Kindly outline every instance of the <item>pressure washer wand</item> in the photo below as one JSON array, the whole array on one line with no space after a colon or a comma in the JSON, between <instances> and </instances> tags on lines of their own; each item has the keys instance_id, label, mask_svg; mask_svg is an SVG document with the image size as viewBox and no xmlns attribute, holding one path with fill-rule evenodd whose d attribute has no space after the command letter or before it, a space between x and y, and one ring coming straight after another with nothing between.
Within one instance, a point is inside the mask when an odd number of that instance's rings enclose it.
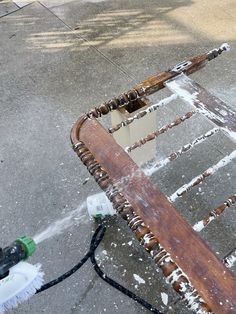
<instances>
[{"instance_id":1,"label":"pressure washer wand","mask_svg":"<svg viewBox=\"0 0 236 314\"><path fill-rule=\"evenodd\" d=\"M36 245L34 241L31 237L24 236L18 238L9 246L3 249L1 247L0 252L0 279L2 279L8 276L10 268L11 268L17 264L21 261L25 260L33 254L36 249Z\"/></svg>"},{"instance_id":2,"label":"pressure washer wand","mask_svg":"<svg viewBox=\"0 0 236 314\"><path fill-rule=\"evenodd\" d=\"M42 287L43 281L43 274L41 271L41 265L32 265L26 262L25 261L33 254L36 249L36 242L30 237L24 236L18 238L10 245L0 250L0 313L17 306L20 303L26 300L31 296L35 294L38 289Z\"/></svg>"}]
</instances>

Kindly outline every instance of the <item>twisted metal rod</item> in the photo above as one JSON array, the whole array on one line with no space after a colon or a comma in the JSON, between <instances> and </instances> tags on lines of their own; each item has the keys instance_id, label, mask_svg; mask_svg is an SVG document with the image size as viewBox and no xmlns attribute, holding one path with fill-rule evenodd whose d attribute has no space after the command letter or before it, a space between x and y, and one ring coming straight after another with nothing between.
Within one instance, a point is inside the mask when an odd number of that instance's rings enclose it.
<instances>
[{"instance_id":1,"label":"twisted metal rod","mask_svg":"<svg viewBox=\"0 0 236 314\"><path fill-rule=\"evenodd\" d=\"M231 196L221 205L212 210L207 216L195 224L194 223L193 229L198 232L199 232L212 222L214 220L222 214L225 210L227 208L231 207L236 201L236 194L235 194Z\"/></svg>"},{"instance_id":2,"label":"twisted metal rod","mask_svg":"<svg viewBox=\"0 0 236 314\"><path fill-rule=\"evenodd\" d=\"M174 121L149 134L145 137L137 141L133 144L132 145L125 148L125 151L129 153L133 150L137 148L142 146L148 142L155 139L156 138L160 135L166 132L170 129L176 126L177 126L186 120L192 117L195 113L195 111L187 112L187 113L181 117L176 118Z\"/></svg>"},{"instance_id":3,"label":"twisted metal rod","mask_svg":"<svg viewBox=\"0 0 236 314\"><path fill-rule=\"evenodd\" d=\"M167 157L158 162L155 163L155 164L148 167L144 169L144 173L149 176L151 175L160 169L164 166L165 166L170 162L177 159L178 158L183 154L189 151L196 146L200 144L210 137L216 133L221 129L218 128L214 128L204 134L196 138L191 142L183 146L178 150L172 153Z\"/></svg>"},{"instance_id":4,"label":"twisted metal rod","mask_svg":"<svg viewBox=\"0 0 236 314\"><path fill-rule=\"evenodd\" d=\"M187 75L191 74L205 66L208 62L217 57L223 52L229 50L230 48L228 44L224 43L218 48L213 49L207 53L200 54L191 58L187 61L182 62L170 69L150 77L144 81L140 83L135 86L130 90L102 104L95 107L85 114L90 118L97 118L107 114L111 111L120 108L124 106L131 106L141 97L150 95L154 93L159 90L164 88L164 82L176 76L180 73L184 73Z\"/></svg>"},{"instance_id":5,"label":"twisted metal rod","mask_svg":"<svg viewBox=\"0 0 236 314\"><path fill-rule=\"evenodd\" d=\"M220 169L224 167L236 158L236 150L234 150L231 154L227 155L216 164L210 167L201 174L192 179L189 183L186 184L181 187L169 197L169 201L173 202L179 197L190 191L193 187L199 184L205 180L208 177L212 175Z\"/></svg>"}]
</instances>

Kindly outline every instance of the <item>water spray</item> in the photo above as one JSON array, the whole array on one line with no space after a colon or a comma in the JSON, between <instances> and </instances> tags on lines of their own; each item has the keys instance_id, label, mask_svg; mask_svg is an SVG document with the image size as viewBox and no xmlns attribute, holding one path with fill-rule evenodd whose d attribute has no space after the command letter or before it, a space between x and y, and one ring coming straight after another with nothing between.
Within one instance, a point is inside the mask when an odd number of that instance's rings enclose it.
<instances>
[{"instance_id":1,"label":"water spray","mask_svg":"<svg viewBox=\"0 0 236 314\"><path fill-rule=\"evenodd\" d=\"M33 237L23 236L18 238L8 246L4 248L0 248L0 314L7 310L18 306L22 302L28 299L33 295L38 292L44 291L45 289L54 285L54 281L49 285L47 284L43 286L43 275L40 265L32 265L26 262L33 254L35 251L38 243L50 237L60 233L65 229L73 225L75 217L84 217L85 203L82 203L77 209L73 211L67 216L55 222L42 232ZM87 198L87 206L89 217L96 219L101 219L108 215L114 215L115 211L112 206L105 193L98 193ZM86 260L90 257L91 253L90 252L85 260ZM74 270L70 273L73 274Z\"/></svg>"}]
</instances>

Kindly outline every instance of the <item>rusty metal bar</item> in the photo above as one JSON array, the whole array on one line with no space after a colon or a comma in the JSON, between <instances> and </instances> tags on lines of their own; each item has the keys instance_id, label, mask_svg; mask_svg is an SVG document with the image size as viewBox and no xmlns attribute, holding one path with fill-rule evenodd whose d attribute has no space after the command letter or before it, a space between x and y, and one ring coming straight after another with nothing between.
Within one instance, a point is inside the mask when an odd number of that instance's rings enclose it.
<instances>
[{"instance_id":1,"label":"rusty metal bar","mask_svg":"<svg viewBox=\"0 0 236 314\"><path fill-rule=\"evenodd\" d=\"M151 233L157 241L150 241L148 248L156 258L156 262L160 264L169 275L173 272L171 283L180 293L185 291L185 287L180 282L185 279L175 269L176 264L205 301L196 302L196 307L192 307L197 313L203 313L211 310L217 314L233 314L236 304L235 278L209 248L192 228L175 209L163 194L157 189L119 145L117 145L110 134L95 120L82 117L75 125L71 134L72 142L79 156L102 189L106 191L107 195L121 216L127 220L134 233L140 241L144 239L145 235ZM171 255L165 257L163 266L161 248L165 248L163 254L166 255L165 251ZM122 185L118 182L124 178ZM193 296L197 295L197 292L193 292Z\"/></svg>"},{"instance_id":2,"label":"rusty metal bar","mask_svg":"<svg viewBox=\"0 0 236 314\"><path fill-rule=\"evenodd\" d=\"M140 243L151 255L154 261L163 272L166 279L181 296L189 308L199 314L210 313L210 309L194 288L185 274L171 258L169 253L161 246L158 239L145 224L139 215L136 214L132 206L124 196L113 183L108 174L95 159L90 151L86 147L83 142L77 142L73 146L78 156L88 169L91 175L93 175L96 181L106 194L108 198L112 203L117 212L126 220L128 225L134 233ZM123 177L118 183L120 185L123 181Z\"/></svg>"},{"instance_id":3,"label":"rusty metal bar","mask_svg":"<svg viewBox=\"0 0 236 314\"><path fill-rule=\"evenodd\" d=\"M99 185L104 191L118 213L126 220L128 225L134 233L140 243L151 255L155 262L162 271L167 280L182 297L189 308L194 309L196 313L209 313L210 309L209 308L198 294L191 284L188 278L178 266L171 258L169 253L161 246L158 239L145 224L141 217L136 214L132 206L124 196L114 184L108 174L95 159L91 152L86 147L84 143L79 141L73 145L78 156L85 165L90 173L95 179ZM123 178L119 181L118 185L123 184Z\"/></svg>"},{"instance_id":4,"label":"rusty metal bar","mask_svg":"<svg viewBox=\"0 0 236 314\"><path fill-rule=\"evenodd\" d=\"M236 194L231 196L223 203L223 204L214 209L204 218L198 222L193 226L193 229L198 232L199 232L212 222L214 220L222 214L225 210L227 208L231 207L236 201Z\"/></svg>"},{"instance_id":5,"label":"rusty metal bar","mask_svg":"<svg viewBox=\"0 0 236 314\"><path fill-rule=\"evenodd\" d=\"M218 48L214 49L206 53L195 56L185 61L178 64L172 68L164 72L152 76L140 83L135 86L130 90L104 103L99 106L95 107L88 112L86 116L97 118L107 114L111 111L120 108L124 106L132 107L138 98L150 95L161 89L165 87L164 83L168 80L175 77L181 73L189 75L204 67L207 63L218 56L223 52L229 50L229 44L223 44Z\"/></svg>"},{"instance_id":6,"label":"rusty metal bar","mask_svg":"<svg viewBox=\"0 0 236 314\"><path fill-rule=\"evenodd\" d=\"M163 72L159 74L149 78L141 83L135 86L135 88L141 96L144 95L149 95L165 87L164 83L168 80L175 77L181 73L188 75L193 73L198 70L202 68L210 61L218 56L224 51L229 51L230 48L228 44L223 44L218 48L214 49L207 53L202 54L189 59L184 61L169 69L169 71Z\"/></svg>"},{"instance_id":7,"label":"rusty metal bar","mask_svg":"<svg viewBox=\"0 0 236 314\"><path fill-rule=\"evenodd\" d=\"M125 151L129 153L133 150L144 145L146 143L156 138L160 135L163 134L173 127L177 126L188 119L192 117L195 113L194 111L190 111L192 112L187 112L186 114L182 116L177 118L172 122L149 134L145 137L136 142L130 146L125 148Z\"/></svg>"},{"instance_id":8,"label":"rusty metal bar","mask_svg":"<svg viewBox=\"0 0 236 314\"><path fill-rule=\"evenodd\" d=\"M226 156L222 159L216 164L212 166L206 170L201 174L192 179L189 183L186 184L181 187L169 197L169 199L171 202L175 202L175 200L179 197L180 197L189 191L195 186L199 184L205 180L205 179L211 175L213 175L215 172L224 167L234 159L236 158L236 151L235 149L232 153Z\"/></svg>"},{"instance_id":9,"label":"rusty metal bar","mask_svg":"<svg viewBox=\"0 0 236 314\"><path fill-rule=\"evenodd\" d=\"M170 162L175 160L185 153L189 151L196 146L202 143L207 139L216 133L221 129L218 128L214 128L209 131L193 140L192 142L187 144L183 146L178 150L170 154L169 156L162 160L158 162L155 162L155 164L151 165L148 166L143 169L144 173L149 176L151 175L160 169L165 166Z\"/></svg>"}]
</instances>

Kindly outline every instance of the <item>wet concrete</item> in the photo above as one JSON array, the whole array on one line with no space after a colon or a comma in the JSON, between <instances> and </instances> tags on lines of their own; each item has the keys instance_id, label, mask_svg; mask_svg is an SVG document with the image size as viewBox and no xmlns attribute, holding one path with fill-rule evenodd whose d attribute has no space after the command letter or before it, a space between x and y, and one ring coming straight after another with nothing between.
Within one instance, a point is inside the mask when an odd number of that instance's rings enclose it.
<instances>
[{"instance_id":1,"label":"wet concrete","mask_svg":"<svg viewBox=\"0 0 236 314\"><path fill-rule=\"evenodd\" d=\"M214 7L207 1L148 1L144 7L143 1L53 1L31 4L14 13L0 19L0 40L6 44L0 46L0 93L1 97L0 136L0 200L2 247L21 234L33 235L83 202L89 194L100 192L92 178L84 184L89 175L70 147L69 134L71 126L81 113L130 87L134 83L159 70L163 70L191 55L219 46L222 41L230 41L235 48L236 33L234 19L235 1L215 2ZM98 252L98 258L105 270L110 276L137 293L166 313L189 313L178 300L177 296L165 282L148 255L140 247L125 224L121 219L113 217L108 220L107 234ZM95 274L89 262L75 275L56 287L30 299L11 313L66 313L149 313L138 305L101 281ZM235 149L234 143L221 132L154 175L152 179L168 195ZM88 220L61 235L42 243L32 259L33 263L42 262L46 281L59 275L74 265L86 253L95 224ZM190 223L194 223L233 193L236 182L234 161L201 185L201 191L197 187L184 197L177 200L176 205ZM236 48L225 54L192 77L234 106L235 95ZM212 124L198 115L157 139L157 159L160 159L212 128ZM202 232L202 236L221 258L235 245L235 205L219 219ZM157 126L161 127L192 108L176 100L157 112ZM160 295L161 291L169 294L168 306L163 305ZM154 102L169 94L167 90L152 96ZM142 277L146 283L138 285L134 278L134 273ZM26 5L24 1L17 1L17 5ZM107 126L110 119L104 118L104 122Z\"/></svg>"},{"instance_id":2,"label":"wet concrete","mask_svg":"<svg viewBox=\"0 0 236 314\"><path fill-rule=\"evenodd\" d=\"M15 11L20 8L17 5L11 1L5 0L1 0L0 3L0 17L2 17Z\"/></svg>"}]
</instances>

